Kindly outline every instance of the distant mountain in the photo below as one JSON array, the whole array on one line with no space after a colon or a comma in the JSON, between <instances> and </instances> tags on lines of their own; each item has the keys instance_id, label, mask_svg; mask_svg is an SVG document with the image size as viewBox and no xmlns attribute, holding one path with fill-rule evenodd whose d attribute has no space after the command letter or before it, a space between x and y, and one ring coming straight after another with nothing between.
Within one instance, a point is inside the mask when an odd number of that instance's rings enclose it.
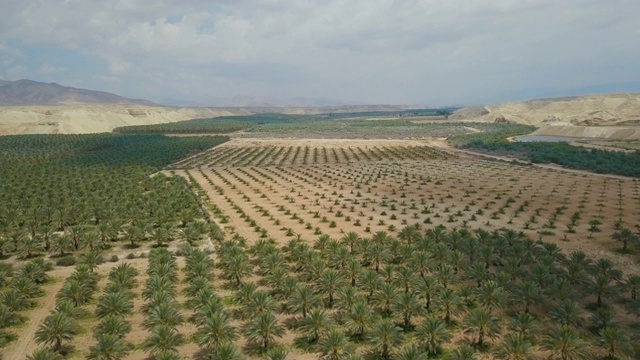
<instances>
[{"instance_id":1,"label":"distant mountain","mask_svg":"<svg viewBox=\"0 0 640 360\"><path fill-rule=\"evenodd\" d=\"M308 98L304 97L286 98L281 99L259 96L237 95L237 96L222 98L213 98L208 100L198 101L184 101L172 99L166 99L163 103L179 106L219 107L246 108L271 108L294 107L315 107L338 106L353 104L351 102L325 98Z\"/></svg>"},{"instance_id":2,"label":"distant mountain","mask_svg":"<svg viewBox=\"0 0 640 360\"><path fill-rule=\"evenodd\" d=\"M106 92L89 90L63 86L56 83L46 83L23 79L22 80L12 81L0 80L0 105L5 106L28 105L64 105L87 104L117 104L158 105L150 101L142 99L131 99Z\"/></svg>"}]
</instances>

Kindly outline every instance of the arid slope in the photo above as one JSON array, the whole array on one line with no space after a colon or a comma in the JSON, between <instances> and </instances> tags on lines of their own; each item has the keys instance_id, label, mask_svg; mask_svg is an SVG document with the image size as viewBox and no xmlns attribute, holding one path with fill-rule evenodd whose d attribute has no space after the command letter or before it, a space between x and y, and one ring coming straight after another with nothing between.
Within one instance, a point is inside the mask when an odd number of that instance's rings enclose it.
<instances>
[{"instance_id":1,"label":"arid slope","mask_svg":"<svg viewBox=\"0 0 640 360\"><path fill-rule=\"evenodd\" d=\"M490 122L499 121L515 122L540 127L536 134L582 137L596 137L616 139L640 139L640 93L621 93L617 94L594 95L534 100L462 109L454 114L451 118L464 118Z\"/></svg>"}]
</instances>

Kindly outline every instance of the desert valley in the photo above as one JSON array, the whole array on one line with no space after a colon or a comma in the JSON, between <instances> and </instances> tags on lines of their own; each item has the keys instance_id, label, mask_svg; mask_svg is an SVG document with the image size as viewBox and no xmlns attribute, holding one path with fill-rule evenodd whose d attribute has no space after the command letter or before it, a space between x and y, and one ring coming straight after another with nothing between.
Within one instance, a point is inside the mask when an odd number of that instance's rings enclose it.
<instances>
[{"instance_id":1,"label":"desert valley","mask_svg":"<svg viewBox=\"0 0 640 360\"><path fill-rule=\"evenodd\" d=\"M553 99L458 109L424 109L394 106L176 108L112 98L111 102L81 104L76 90L72 97L60 95L47 105L9 104L0 108L0 330L2 359L427 359L535 359L632 358L637 354L640 325L640 160L640 94L621 94ZM518 142L522 136L571 137L562 142Z\"/></svg>"}]
</instances>

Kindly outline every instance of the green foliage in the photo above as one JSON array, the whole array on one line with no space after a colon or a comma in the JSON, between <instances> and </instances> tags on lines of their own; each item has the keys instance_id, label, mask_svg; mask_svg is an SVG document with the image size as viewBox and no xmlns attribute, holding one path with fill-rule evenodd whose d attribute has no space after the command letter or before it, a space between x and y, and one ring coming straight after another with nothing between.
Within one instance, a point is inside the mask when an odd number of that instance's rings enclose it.
<instances>
[{"instance_id":1,"label":"green foliage","mask_svg":"<svg viewBox=\"0 0 640 360\"><path fill-rule=\"evenodd\" d=\"M167 137L160 135L132 135L93 134L89 135L33 135L0 137L0 221L0 236L17 240L18 249L3 247L2 251L18 251L23 257L30 257L46 250L60 257L83 248L99 251L110 241L115 241L127 225L135 224L145 238L148 227L160 223L177 224L184 208L194 214L199 214L198 204L181 177L149 176L169 164L189 155L219 144L228 139L221 137ZM73 265L72 258L61 258L60 265ZM43 243L32 243L34 239L43 239Z\"/></svg>"},{"instance_id":2,"label":"green foliage","mask_svg":"<svg viewBox=\"0 0 640 360\"><path fill-rule=\"evenodd\" d=\"M455 135L448 138L449 143L456 147L506 154L527 159L534 163L551 163L570 168L587 170L599 173L607 173L627 176L640 177L640 152L636 151L632 153L615 152L574 146L561 142L556 143L548 142L509 142L506 138L526 134L534 130L533 127L522 125L505 125L505 130L497 132L473 134Z\"/></svg>"}]
</instances>

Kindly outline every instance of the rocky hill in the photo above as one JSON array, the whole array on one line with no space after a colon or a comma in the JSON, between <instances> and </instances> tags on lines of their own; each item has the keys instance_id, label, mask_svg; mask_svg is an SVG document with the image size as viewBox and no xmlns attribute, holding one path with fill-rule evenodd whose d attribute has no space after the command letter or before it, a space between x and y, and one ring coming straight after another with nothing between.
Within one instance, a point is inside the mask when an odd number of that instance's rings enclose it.
<instances>
[{"instance_id":1,"label":"rocky hill","mask_svg":"<svg viewBox=\"0 0 640 360\"><path fill-rule=\"evenodd\" d=\"M521 102L517 102L462 109L454 115L488 121L509 121L537 126L554 125L599 126L640 125L640 94L634 93L622 93L618 94L593 95L544 99L539 99Z\"/></svg>"},{"instance_id":2,"label":"rocky hill","mask_svg":"<svg viewBox=\"0 0 640 360\"><path fill-rule=\"evenodd\" d=\"M457 119L472 119L478 121L530 124L539 128L534 134L545 135L580 137L589 137L613 139L640 139L640 93L619 93L617 94L607 94L532 100L528 101L507 103L499 105L489 105L482 107L472 107L464 108L454 113L450 118Z\"/></svg>"}]
</instances>

